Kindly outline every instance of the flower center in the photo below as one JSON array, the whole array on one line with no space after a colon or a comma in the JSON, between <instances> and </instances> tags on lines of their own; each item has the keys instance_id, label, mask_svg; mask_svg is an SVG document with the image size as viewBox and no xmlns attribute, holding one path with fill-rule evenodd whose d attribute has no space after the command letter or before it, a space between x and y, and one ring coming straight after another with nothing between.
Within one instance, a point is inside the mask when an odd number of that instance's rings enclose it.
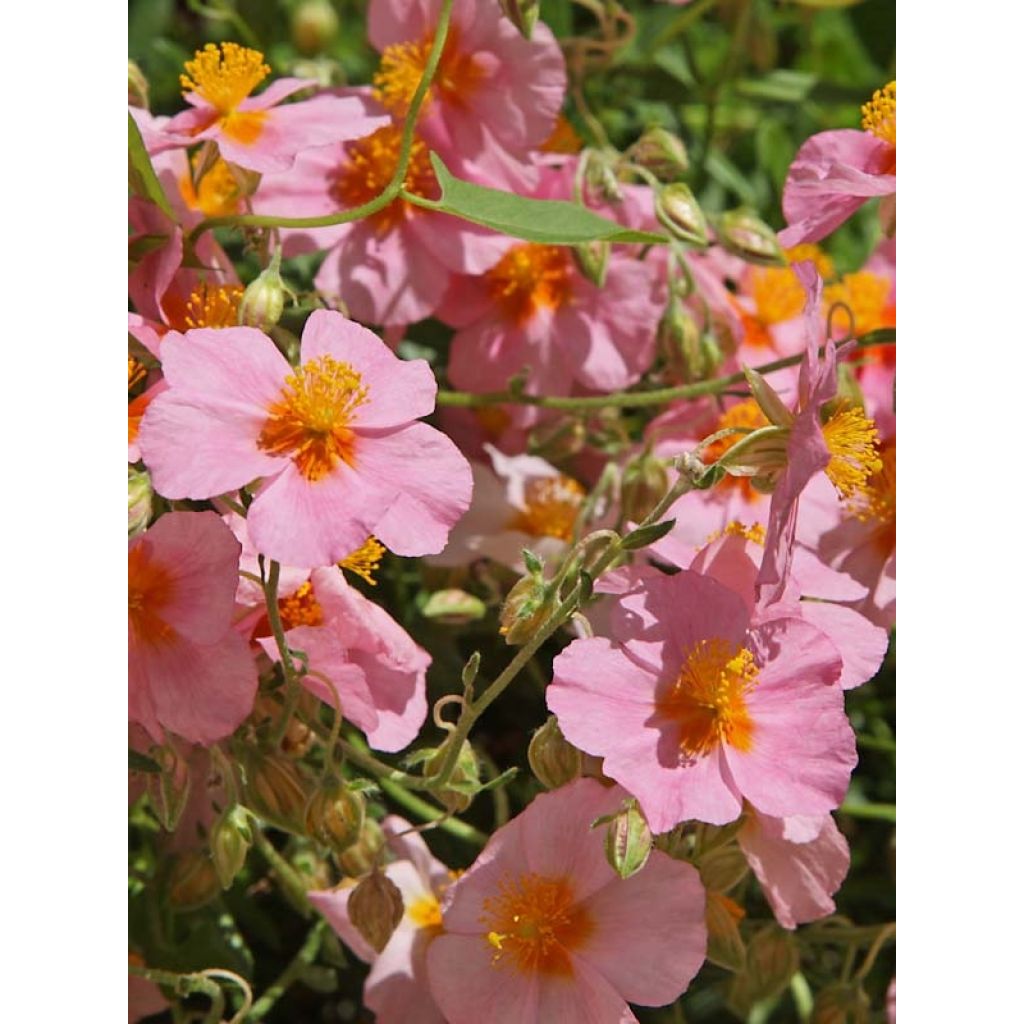
<instances>
[{"instance_id":1,"label":"flower center","mask_svg":"<svg viewBox=\"0 0 1024 1024\"><path fill-rule=\"evenodd\" d=\"M875 91L870 101L864 104L861 109L863 130L896 147L896 84L895 80L886 85L883 89Z\"/></svg>"},{"instance_id":2,"label":"flower center","mask_svg":"<svg viewBox=\"0 0 1024 1024\"><path fill-rule=\"evenodd\" d=\"M552 878L525 872L517 878L507 876L499 883L497 895L484 900L484 914L480 920L488 927L487 941L495 951L492 961L494 966L511 963L521 971L553 975L571 975L573 971L570 951L580 946L592 931L593 923L585 908L575 904L569 881L563 877Z\"/></svg>"},{"instance_id":3,"label":"flower center","mask_svg":"<svg viewBox=\"0 0 1024 1024\"><path fill-rule=\"evenodd\" d=\"M166 643L173 639L175 632L161 617L161 612L174 598L174 583L166 569L151 558L148 543L143 541L130 548L128 555L128 606L129 646L143 645L154 646Z\"/></svg>"},{"instance_id":4,"label":"flower center","mask_svg":"<svg viewBox=\"0 0 1024 1024\"><path fill-rule=\"evenodd\" d=\"M735 404L721 414L713 433L732 428L740 428L750 431L768 426L769 422L755 400L751 398ZM717 461L743 438L744 434L732 434L713 442L704 449L700 456L705 465L711 465ZM750 501L757 494L748 478L726 475L717 487L724 493L725 489L738 490Z\"/></svg>"},{"instance_id":5,"label":"flower center","mask_svg":"<svg viewBox=\"0 0 1024 1024\"><path fill-rule=\"evenodd\" d=\"M563 247L531 243L513 246L485 276L491 296L500 309L505 318L521 326L529 321L540 309L557 309L571 300L570 256Z\"/></svg>"},{"instance_id":6,"label":"flower center","mask_svg":"<svg viewBox=\"0 0 1024 1024\"><path fill-rule=\"evenodd\" d=\"M423 894L411 903L406 910L407 915L417 928L424 929L434 932L439 932L442 927L442 916L438 899L432 894Z\"/></svg>"},{"instance_id":7,"label":"flower center","mask_svg":"<svg viewBox=\"0 0 1024 1024\"><path fill-rule=\"evenodd\" d=\"M317 599L311 581L306 581L290 596L279 599L278 606L283 628L287 630L300 626L320 626L324 620L323 610Z\"/></svg>"},{"instance_id":8,"label":"flower center","mask_svg":"<svg viewBox=\"0 0 1024 1024\"><path fill-rule=\"evenodd\" d=\"M751 270L750 291L761 323L769 326L793 319L802 312L806 299L802 285L791 267L756 267ZM785 253L790 264L807 259L813 261L822 277L826 280L834 276L834 267L831 260L817 245L805 244L788 249Z\"/></svg>"},{"instance_id":9,"label":"flower center","mask_svg":"<svg viewBox=\"0 0 1024 1024\"><path fill-rule=\"evenodd\" d=\"M895 549L896 533L896 444L893 440L883 443L880 453L881 467L870 477L862 490L854 495L847 503L848 512L862 522L875 524L877 528L875 539L879 548L887 553Z\"/></svg>"},{"instance_id":10,"label":"flower center","mask_svg":"<svg viewBox=\"0 0 1024 1024\"><path fill-rule=\"evenodd\" d=\"M755 522L750 527L737 520L732 520L722 530L713 532L706 541L707 545L724 536L739 536L763 547L765 543L766 530L763 524Z\"/></svg>"},{"instance_id":11,"label":"flower center","mask_svg":"<svg viewBox=\"0 0 1024 1024\"><path fill-rule=\"evenodd\" d=\"M200 51L196 51L194 59L185 63L185 74L180 75L180 83L183 93L196 92L200 95L223 116L231 115L239 105L270 72L270 67L263 62L263 54L232 42L218 44L209 43Z\"/></svg>"},{"instance_id":12,"label":"flower center","mask_svg":"<svg viewBox=\"0 0 1024 1024\"><path fill-rule=\"evenodd\" d=\"M305 479L315 482L325 477L342 461L353 467L356 441L355 434L348 426L353 412L367 400L367 391L360 374L349 365L324 355L303 365L287 378L278 400L269 407L267 419L257 440L257 447L274 455L289 456Z\"/></svg>"},{"instance_id":13,"label":"flower center","mask_svg":"<svg viewBox=\"0 0 1024 1024\"><path fill-rule=\"evenodd\" d=\"M418 42L410 41L388 45L382 53L379 67L373 78L373 95L376 100L399 116L405 116L422 76L432 48L432 35ZM423 109L427 108L434 96L439 94L444 101L464 107L468 99L478 88L486 76L486 70L473 55L462 51L459 46L459 29L452 25L432 83L423 104Z\"/></svg>"},{"instance_id":14,"label":"flower center","mask_svg":"<svg viewBox=\"0 0 1024 1024\"><path fill-rule=\"evenodd\" d=\"M386 549L376 538L370 535L361 547L347 556L338 563L339 567L350 571L360 576L371 586L376 586L376 581L372 575L378 570Z\"/></svg>"},{"instance_id":15,"label":"flower center","mask_svg":"<svg viewBox=\"0 0 1024 1024\"><path fill-rule=\"evenodd\" d=\"M189 208L199 210L207 217L234 215L240 211L241 190L237 181L227 163L219 158L200 180L198 190L194 187L191 175L187 174L179 180L179 187L183 200ZM193 157L193 168L197 164L199 153Z\"/></svg>"},{"instance_id":16,"label":"flower center","mask_svg":"<svg viewBox=\"0 0 1024 1024\"><path fill-rule=\"evenodd\" d=\"M401 141L401 132L398 126L387 125L365 138L346 143L345 148L347 161L333 172L328 184L329 193L341 207L348 208L359 206L377 197L390 182L396 168ZM437 181L429 161L427 146L418 138L413 142L410 159L403 186L406 191L429 198L439 193ZM386 233L418 211L416 207L399 198L369 218L380 235Z\"/></svg>"},{"instance_id":17,"label":"flower center","mask_svg":"<svg viewBox=\"0 0 1024 1024\"><path fill-rule=\"evenodd\" d=\"M717 637L697 642L690 651L671 690L658 701L659 709L680 726L680 751L690 759L707 755L723 743L746 753L752 748L755 727L747 708L746 697L757 684L759 670L750 651Z\"/></svg>"},{"instance_id":18,"label":"flower center","mask_svg":"<svg viewBox=\"0 0 1024 1024\"><path fill-rule=\"evenodd\" d=\"M825 442L831 457L824 471L842 498L846 499L864 490L869 478L883 468L878 455L878 433L873 420L866 416L862 407L849 405L841 400L835 411L822 428Z\"/></svg>"},{"instance_id":19,"label":"flower center","mask_svg":"<svg viewBox=\"0 0 1024 1024\"><path fill-rule=\"evenodd\" d=\"M826 287L823 293L825 310L837 303L844 303L851 313L841 306L832 314L833 330L838 338L854 333L861 334L881 328L895 326L895 304L890 301L891 284L885 277L866 271L844 275L841 281ZM850 313L853 319L850 323Z\"/></svg>"},{"instance_id":20,"label":"flower center","mask_svg":"<svg viewBox=\"0 0 1024 1024\"><path fill-rule=\"evenodd\" d=\"M239 306L245 290L241 285L223 285L211 286L202 281L190 294L185 307L184 322L188 328L221 328L237 326Z\"/></svg>"},{"instance_id":21,"label":"flower center","mask_svg":"<svg viewBox=\"0 0 1024 1024\"><path fill-rule=\"evenodd\" d=\"M515 516L510 524L512 528L534 536L548 536L567 541L571 538L577 514L586 493L583 487L575 480L565 475L554 477L544 477L531 480L525 486L525 507Z\"/></svg>"}]
</instances>

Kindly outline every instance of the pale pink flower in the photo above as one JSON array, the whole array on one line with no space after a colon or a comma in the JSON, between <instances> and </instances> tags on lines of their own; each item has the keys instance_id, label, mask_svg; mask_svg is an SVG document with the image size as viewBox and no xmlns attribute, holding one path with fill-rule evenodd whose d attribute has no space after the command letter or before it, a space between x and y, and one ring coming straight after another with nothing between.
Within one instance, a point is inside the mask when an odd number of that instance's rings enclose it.
<instances>
[{"instance_id":1,"label":"pale pink flower","mask_svg":"<svg viewBox=\"0 0 1024 1024\"><path fill-rule=\"evenodd\" d=\"M160 352L168 390L152 401L140 432L140 445L156 489L167 498L211 498L262 479L247 518L253 542L260 552L287 565L310 568L333 564L359 548L372 534L397 554L416 555L440 552L453 525L470 504L472 484L468 463L445 435L415 420L432 412L437 385L425 360L400 361L374 334L338 314L320 309L309 317L302 336L300 366L294 371L267 336L254 329L195 330L165 338Z\"/></svg>"},{"instance_id":2,"label":"pale pink flower","mask_svg":"<svg viewBox=\"0 0 1024 1024\"><path fill-rule=\"evenodd\" d=\"M240 546L226 526L214 512L172 512L161 517L151 528L128 543L129 720L140 723L157 740L166 729L196 743L209 744L231 734L251 711L257 687L257 669L244 639L231 630Z\"/></svg>"},{"instance_id":3,"label":"pale pink flower","mask_svg":"<svg viewBox=\"0 0 1024 1024\"><path fill-rule=\"evenodd\" d=\"M433 996L449 1024L550 1024L636 1024L628 1003L654 1007L672 1002L686 989L703 962L706 948L705 893L694 868L655 849L643 869L623 882L605 859L603 829L591 827L596 818L616 811L626 795L618 788L608 789L592 779L582 779L536 798L523 813L496 832L469 871L447 892L442 906L445 931L433 941L427 953L428 975Z\"/></svg>"},{"instance_id":4,"label":"pale pink flower","mask_svg":"<svg viewBox=\"0 0 1024 1024\"><path fill-rule=\"evenodd\" d=\"M863 106L862 131L844 130L828 131L811 136L800 148L789 170L783 193L782 206L789 226L779 234L779 242L786 247L803 242L814 242L826 237L871 198L878 196L894 196L896 191L896 91L894 80Z\"/></svg>"},{"instance_id":5,"label":"pale pink flower","mask_svg":"<svg viewBox=\"0 0 1024 1024\"><path fill-rule=\"evenodd\" d=\"M612 640L599 637L576 640L556 658L546 700L567 738L580 749L604 759L603 771L636 796L653 831L662 833L682 821L694 819L720 825L738 818L744 797L760 812L774 816L821 815L840 805L856 758L854 735L844 713L843 692L836 684L843 668L839 652L823 633L803 619L781 616L755 624L741 596L715 579L686 570L670 577L643 573L636 586L620 597L612 616Z\"/></svg>"},{"instance_id":6,"label":"pale pink flower","mask_svg":"<svg viewBox=\"0 0 1024 1024\"><path fill-rule=\"evenodd\" d=\"M402 892L405 913L384 949L378 955L364 940L349 918L347 904L353 887L308 892L309 899L354 954L371 965L363 991L363 1003L375 1013L378 1024L444 1024L444 1018L434 1001L427 982L426 955L431 942L441 933L440 899L453 878L445 865L435 859L418 833L400 835L412 828L408 822L397 816L388 816L380 824L388 840L388 848L397 858L384 868L384 873Z\"/></svg>"},{"instance_id":7,"label":"pale pink flower","mask_svg":"<svg viewBox=\"0 0 1024 1024\"><path fill-rule=\"evenodd\" d=\"M757 878L778 922L787 929L825 917L835 911L833 896L846 877L850 864L849 845L831 816L775 818L753 812L746 816L738 834L739 844Z\"/></svg>"},{"instance_id":8,"label":"pale pink flower","mask_svg":"<svg viewBox=\"0 0 1024 1024\"><path fill-rule=\"evenodd\" d=\"M229 42L218 44L209 43L185 64L185 73L181 77L184 98L191 108L173 117L162 129L169 139L183 146L206 141L216 142L224 160L256 172L284 171L291 167L297 154L306 149L367 135L386 122L385 118L368 114L359 99L323 96L284 105L283 100L317 83L297 78L279 78L256 96L249 95L271 71L260 52Z\"/></svg>"}]
</instances>

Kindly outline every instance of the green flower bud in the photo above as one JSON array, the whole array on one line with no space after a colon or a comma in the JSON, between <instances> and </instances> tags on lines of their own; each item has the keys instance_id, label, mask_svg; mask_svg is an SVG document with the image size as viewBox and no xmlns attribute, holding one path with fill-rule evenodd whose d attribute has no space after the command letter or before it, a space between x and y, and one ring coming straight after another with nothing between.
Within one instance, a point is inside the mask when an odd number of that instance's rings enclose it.
<instances>
[{"instance_id":1,"label":"green flower bud","mask_svg":"<svg viewBox=\"0 0 1024 1024\"><path fill-rule=\"evenodd\" d=\"M128 105L142 108L148 110L149 106L149 88L148 81L134 60L128 59Z\"/></svg>"},{"instance_id":2,"label":"green flower bud","mask_svg":"<svg viewBox=\"0 0 1024 1024\"><path fill-rule=\"evenodd\" d=\"M703 212L689 187L680 181L666 186L660 190L656 198L655 211L659 220L676 238L693 246L704 247L708 245L707 223Z\"/></svg>"},{"instance_id":3,"label":"green flower bud","mask_svg":"<svg viewBox=\"0 0 1024 1024\"><path fill-rule=\"evenodd\" d=\"M733 254L750 263L765 266L786 266L786 260L774 231L757 216L745 209L738 209L718 215L713 222L719 244Z\"/></svg>"},{"instance_id":4,"label":"green flower bud","mask_svg":"<svg viewBox=\"0 0 1024 1024\"><path fill-rule=\"evenodd\" d=\"M554 716L550 716L545 724L534 733L529 745L527 755L530 766L537 779L548 789L555 789L572 781L580 776L582 769L582 753L566 740Z\"/></svg>"},{"instance_id":5,"label":"green flower bud","mask_svg":"<svg viewBox=\"0 0 1024 1024\"><path fill-rule=\"evenodd\" d=\"M461 748L453 771L445 788L434 795L453 813L462 813L471 805L475 792L480 789L479 765L476 755L468 741L464 741ZM443 745L427 762L426 772L428 776L439 772L447 756L447 746Z\"/></svg>"},{"instance_id":6,"label":"green flower bud","mask_svg":"<svg viewBox=\"0 0 1024 1024\"><path fill-rule=\"evenodd\" d=\"M350 921L367 943L378 953L383 950L403 917L404 905L402 894L395 884L381 871L375 869L361 880L350 895L347 908Z\"/></svg>"},{"instance_id":7,"label":"green flower bud","mask_svg":"<svg viewBox=\"0 0 1024 1024\"><path fill-rule=\"evenodd\" d=\"M213 864L222 889L229 889L245 862L248 850L252 842L252 835L247 813L237 805L226 810L213 825L210 836L210 849Z\"/></svg>"},{"instance_id":8,"label":"green flower bud","mask_svg":"<svg viewBox=\"0 0 1024 1024\"><path fill-rule=\"evenodd\" d=\"M239 306L239 324L266 331L275 326L282 316L286 294L294 299L293 294L284 283L280 273L281 254L279 248L275 252L270 264L245 290Z\"/></svg>"},{"instance_id":9,"label":"green flower bud","mask_svg":"<svg viewBox=\"0 0 1024 1024\"><path fill-rule=\"evenodd\" d=\"M585 278L597 286L602 287L605 281L611 249L610 243L599 239L573 246L572 253L576 265Z\"/></svg>"},{"instance_id":10,"label":"green flower bud","mask_svg":"<svg viewBox=\"0 0 1024 1024\"><path fill-rule=\"evenodd\" d=\"M160 765L161 769L160 773L147 776L148 789L155 813L162 826L169 832L175 831L188 800L191 783L191 777L187 761L172 747L168 745L150 750L150 757Z\"/></svg>"},{"instance_id":11,"label":"green flower bud","mask_svg":"<svg viewBox=\"0 0 1024 1024\"><path fill-rule=\"evenodd\" d=\"M308 835L338 855L356 843L360 836L365 818L365 801L362 794L345 785L341 780L331 779L314 792L306 809L306 830Z\"/></svg>"},{"instance_id":12,"label":"green flower bud","mask_svg":"<svg viewBox=\"0 0 1024 1024\"><path fill-rule=\"evenodd\" d=\"M551 462L560 462L578 453L582 448L586 440L586 428L578 418L566 416L543 423L530 432L527 442L528 452L546 459Z\"/></svg>"},{"instance_id":13,"label":"green flower bud","mask_svg":"<svg viewBox=\"0 0 1024 1024\"><path fill-rule=\"evenodd\" d=\"M499 618L500 625L499 632L504 636L506 644L518 646L526 642L547 618L554 605L554 593L550 586L539 576L532 574L522 577L512 588L501 610Z\"/></svg>"},{"instance_id":14,"label":"green flower bud","mask_svg":"<svg viewBox=\"0 0 1024 1024\"><path fill-rule=\"evenodd\" d=\"M645 818L633 799L627 806L615 816L608 826L605 838L605 852L607 861L620 877L625 880L638 872L645 866L653 846L653 837Z\"/></svg>"},{"instance_id":15,"label":"green flower bud","mask_svg":"<svg viewBox=\"0 0 1024 1024\"><path fill-rule=\"evenodd\" d=\"M432 593L420 612L423 616L445 625L460 625L481 619L486 615L486 605L477 597L458 589L447 589Z\"/></svg>"},{"instance_id":16,"label":"green flower bud","mask_svg":"<svg viewBox=\"0 0 1024 1024\"><path fill-rule=\"evenodd\" d=\"M129 539L145 530L152 516L153 491L149 476L145 471L138 470L128 466L128 535Z\"/></svg>"},{"instance_id":17,"label":"green flower bud","mask_svg":"<svg viewBox=\"0 0 1024 1024\"><path fill-rule=\"evenodd\" d=\"M648 170L660 180L667 183L676 181L686 173L689 167L688 154L684 143L680 138L662 127L658 126L647 129L626 154L632 162Z\"/></svg>"},{"instance_id":18,"label":"green flower bud","mask_svg":"<svg viewBox=\"0 0 1024 1024\"><path fill-rule=\"evenodd\" d=\"M743 971L735 976L729 990L728 1005L742 1018L746 1018L750 1008L754 1003L777 996L786 988L793 975L799 968L800 961L799 950L793 935L774 925L769 925L755 934L748 944L746 965Z\"/></svg>"},{"instance_id":19,"label":"green flower bud","mask_svg":"<svg viewBox=\"0 0 1024 1024\"><path fill-rule=\"evenodd\" d=\"M532 32L540 13L540 0L499 0L502 11L513 24L524 38L528 40L532 38Z\"/></svg>"},{"instance_id":20,"label":"green flower bud","mask_svg":"<svg viewBox=\"0 0 1024 1024\"><path fill-rule=\"evenodd\" d=\"M293 11L291 19L291 33L292 41L298 51L307 57L316 55L326 49L338 34L339 18L332 5L328 0L303 0Z\"/></svg>"},{"instance_id":21,"label":"green flower bud","mask_svg":"<svg viewBox=\"0 0 1024 1024\"><path fill-rule=\"evenodd\" d=\"M698 865L702 881L708 890L726 894L738 884L748 873L748 863L742 850L736 844L729 844L712 851L709 855L700 857Z\"/></svg>"}]
</instances>

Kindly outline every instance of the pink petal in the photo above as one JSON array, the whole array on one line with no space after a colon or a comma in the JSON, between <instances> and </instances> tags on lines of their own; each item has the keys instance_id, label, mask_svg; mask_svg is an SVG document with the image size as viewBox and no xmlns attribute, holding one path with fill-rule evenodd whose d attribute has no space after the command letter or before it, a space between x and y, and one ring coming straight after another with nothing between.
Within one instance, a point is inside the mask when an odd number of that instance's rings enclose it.
<instances>
[{"instance_id":1,"label":"pink petal","mask_svg":"<svg viewBox=\"0 0 1024 1024\"><path fill-rule=\"evenodd\" d=\"M887 630L871 622L856 610L840 605L821 602L801 602L801 616L821 630L837 647L842 658L843 666L839 684L844 690L854 688L874 677L881 665L888 648L889 638Z\"/></svg>"}]
</instances>

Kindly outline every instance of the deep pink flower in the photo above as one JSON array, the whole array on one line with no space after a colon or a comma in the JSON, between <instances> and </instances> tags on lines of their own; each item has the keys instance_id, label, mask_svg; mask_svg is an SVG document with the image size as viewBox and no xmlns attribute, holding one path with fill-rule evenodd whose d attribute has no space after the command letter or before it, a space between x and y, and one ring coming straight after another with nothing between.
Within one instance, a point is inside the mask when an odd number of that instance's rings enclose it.
<instances>
[{"instance_id":1,"label":"deep pink flower","mask_svg":"<svg viewBox=\"0 0 1024 1024\"><path fill-rule=\"evenodd\" d=\"M248 516L248 526L256 549L273 559L297 567L329 566L359 548L371 534L403 556L436 553L444 547L450 529L469 505L472 486L469 465L445 435L415 420L433 411L436 383L425 360L400 361L375 335L337 313L321 310L310 315L302 336L300 366L294 371L267 336L254 329L195 330L165 338L161 350L167 390L151 403L141 429L140 445L156 489L167 498L211 498L262 479Z\"/></svg>"},{"instance_id":2,"label":"deep pink flower","mask_svg":"<svg viewBox=\"0 0 1024 1024\"><path fill-rule=\"evenodd\" d=\"M556 658L546 700L568 740L584 751L604 758L604 772L636 795L653 831L662 832L689 818L722 825L738 818L744 797L760 812L774 816L821 815L840 805L856 758L854 735L843 710L843 691L836 685L843 665L836 647L812 624L794 617L779 617L755 624L741 596L716 580L687 570L670 577L644 573L637 586L620 597L612 619L614 641L599 637L576 640Z\"/></svg>"},{"instance_id":3,"label":"deep pink flower","mask_svg":"<svg viewBox=\"0 0 1024 1024\"><path fill-rule=\"evenodd\" d=\"M363 1001L376 1015L377 1024L444 1024L444 1018L434 1002L427 982L426 957L428 947L441 930L440 899L453 878L443 863L435 859L419 834L400 835L412 828L408 822L398 816L389 816L380 823L389 847L396 859L384 868L385 875L401 890L405 909L402 919L383 950L378 954L369 947L349 918L347 904L353 887L308 892L308 897L354 954L372 965L363 990Z\"/></svg>"},{"instance_id":4,"label":"deep pink flower","mask_svg":"<svg viewBox=\"0 0 1024 1024\"><path fill-rule=\"evenodd\" d=\"M780 243L787 247L803 242L818 241L832 232L868 200L876 196L894 196L896 191L896 81L877 91L863 108L862 131L850 130L828 131L811 136L800 148L789 170L783 193L782 205L789 226L778 235Z\"/></svg>"},{"instance_id":5,"label":"deep pink flower","mask_svg":"<svg viewBox=\"0 0 1024 1024\"><path fill-rule=\"evenodd\" d=\"M157 740L164 728L196 743L209 744L232 733L251 711L257 687L257 669L244 639L231 630L240 546L227 527L214 512L172 512L161 517L151 528L128 543L129 720L140 723Z\"/></svg>"},{"instance_id":6,"label":"deep pink flower","mask_svg":"<svg viewBox=\"0 0 1024 1024\"><path fill-rule=\"evenodd\" d=\"M368 114L358 99L321 96L289 105L281 102L290 96L317 83L297 78L278 79L257 96L249 95L271 71L260 52L227 42L207 45L185 64L185 73L181 77L184 98L191 108L173 117L162 129L169 139L184 146L207 140L216 142L225 160L256 172L284 171L291 167L297 154L306 149L369 134L386 122L385 118Z\"/></svg>"},{"instance_id":7,"label":"deep pink flower","mask_svg":"<svg viewBox=\"0 0 1024 1024\"><path fill-rule=\"evenodd\" d=\"M523 813L496 832L469 871L447 892L442 906L444 930L432 943L427 954L428 977L434 997L449 1024L550 1024L636 1024L627 1002L648 1006L667 1005L685 990L703 962L706 947L705 894L695 869L654 849L644 869L623 882L605 861L603 829L591 829L594 820L619 808L625 794L583 778L557 790L537 796Z\"/></svg>"}]
</instances>

